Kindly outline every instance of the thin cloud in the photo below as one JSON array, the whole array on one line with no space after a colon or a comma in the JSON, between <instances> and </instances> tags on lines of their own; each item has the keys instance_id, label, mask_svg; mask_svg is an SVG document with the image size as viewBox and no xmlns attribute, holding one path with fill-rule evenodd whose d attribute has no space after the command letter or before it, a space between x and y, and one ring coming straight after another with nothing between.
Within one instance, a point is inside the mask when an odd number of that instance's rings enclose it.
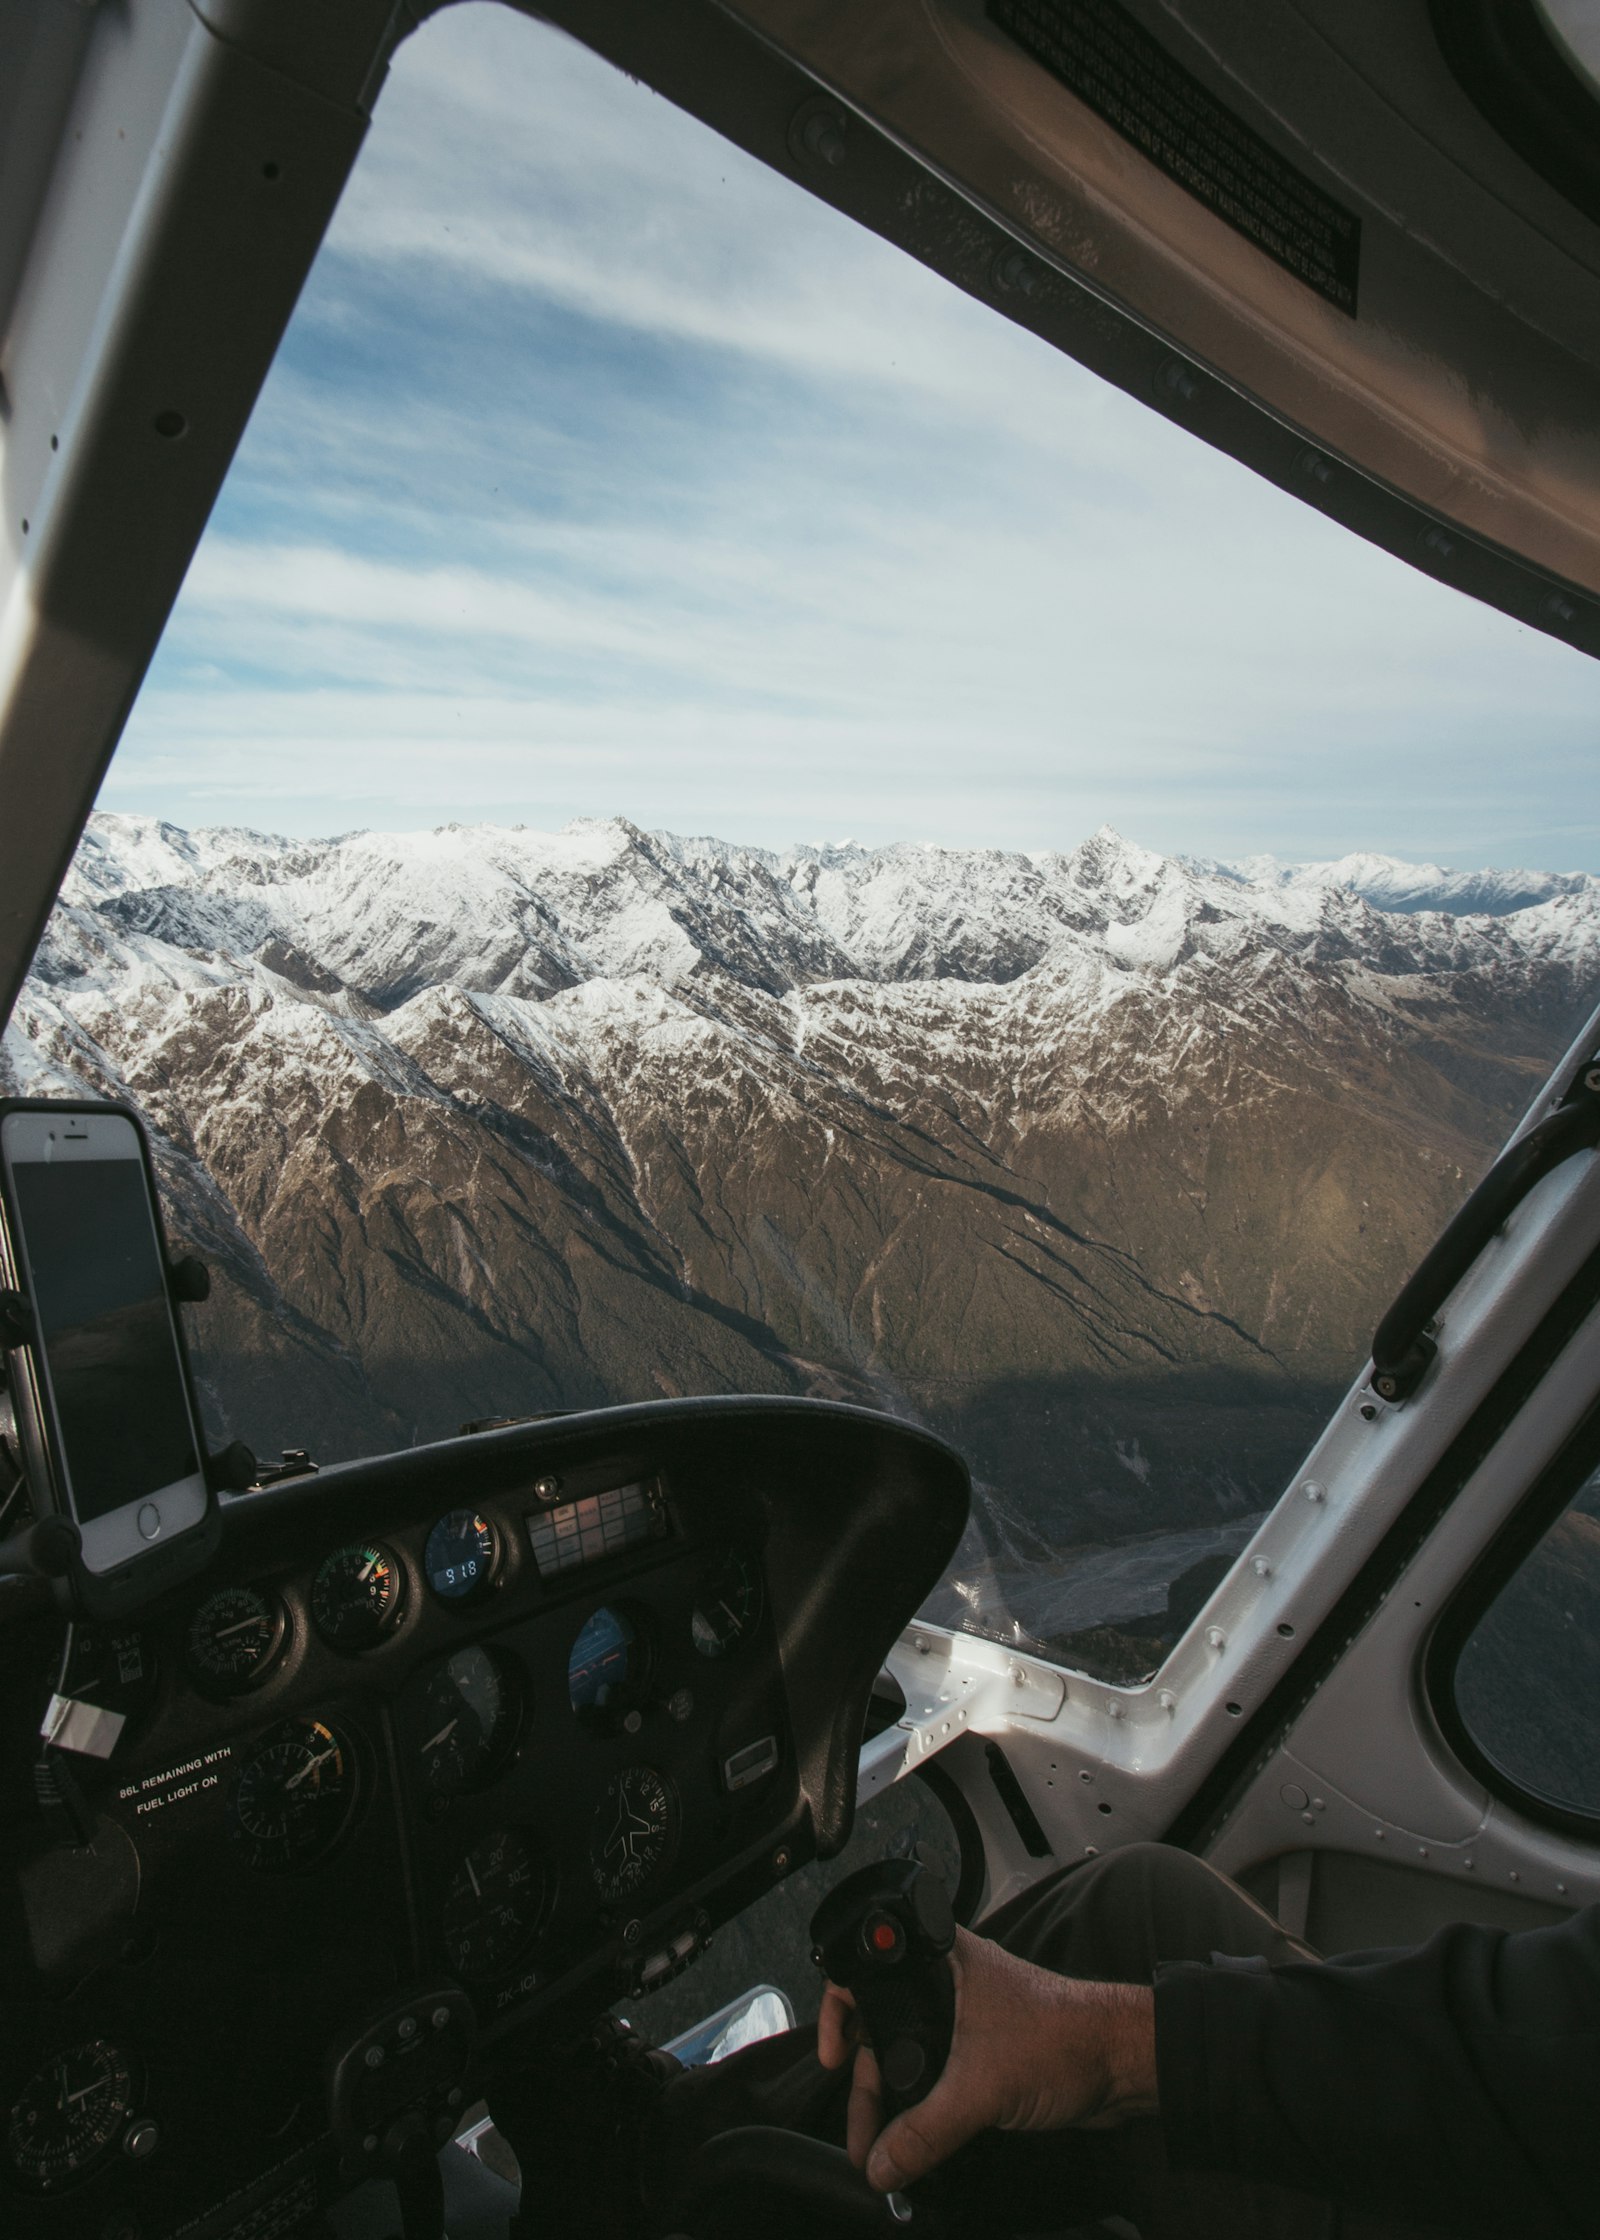
<instances>
[{"instance_id":1,"label":"thin cloud","mask_svg":"<svg viewBox=\"0 0 1600 2240\"><path fill-rule=\"evenodd\" d=\"M112 805L303 831L492 816L546 823L589 812L779 844L818 832L1064 846L1106 817L1158 847L1329 855L1357 846L1566 863L1596 847L1569 810L1600 733L1595 667L1379 555L1044 348L558 36L499 9L450 9L402 50L361 161L199 556L106 791Z\"/></svg>"}]
</instances>

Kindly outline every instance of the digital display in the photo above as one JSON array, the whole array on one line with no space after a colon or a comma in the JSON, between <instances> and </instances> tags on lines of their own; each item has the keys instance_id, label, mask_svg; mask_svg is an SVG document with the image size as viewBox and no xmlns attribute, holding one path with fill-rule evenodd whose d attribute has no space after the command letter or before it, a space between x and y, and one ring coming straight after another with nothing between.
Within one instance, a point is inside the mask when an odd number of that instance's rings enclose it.
<instances>
[{"instance_id":1,"label":"digital display","mask_svg":"<svg viewBox=\"0 0 1600 2240\"><path fill-rule=\"evenodd\" d=\"M668 1536L670 1527L657 1487L635 1482L528 1516L531 1552L542 1579L621 1553L628 1548Z\"/></svg>"},{"instance_id":2,"label":"digital display","mask_svg":"<svg viewBox=\"0 0 1600 2240\"><path fill-rule=\"evenodd\" d=\"M10 1176L25 1239L32 1293L76 1517L88 1523L200 1472L142 1162L127 1158L49 1163L17 1160Z\"/></svg>"}]
</instances>

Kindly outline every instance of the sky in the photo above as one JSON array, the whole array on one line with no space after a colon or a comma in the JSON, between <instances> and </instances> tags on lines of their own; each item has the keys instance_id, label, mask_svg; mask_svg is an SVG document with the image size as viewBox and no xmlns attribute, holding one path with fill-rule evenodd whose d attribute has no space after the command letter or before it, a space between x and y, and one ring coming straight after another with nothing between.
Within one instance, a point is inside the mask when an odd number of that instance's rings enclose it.
<instances>
[{"instance_id":1,"label":"sky","mask_svg":"<svg viewBox=\"0 0 1600 2240\"><path fill-rule=\"evenodd\" d=\"M831 839L1066 849L1104 822L1164 852L1325 858L1361 848L1450 863L1600 869L1600 665L1430 581L1285 496L968 298L549 28L476 4L438 15L399 52L353 177L284 342L100 798L102 807L303 835L489 821L553 828L589 815L775 847Z\"/></svg>"}]
</instances>

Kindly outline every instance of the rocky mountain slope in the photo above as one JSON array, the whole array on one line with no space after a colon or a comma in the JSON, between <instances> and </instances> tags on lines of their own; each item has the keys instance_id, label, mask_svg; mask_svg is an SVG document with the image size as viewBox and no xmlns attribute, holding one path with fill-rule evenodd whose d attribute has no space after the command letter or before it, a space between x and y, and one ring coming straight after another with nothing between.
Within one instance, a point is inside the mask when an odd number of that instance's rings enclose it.
<instances>
[{"instance_id":1,"label":"rocky mountain slope","mask_svg":"<svg viewBox=\"0 0 1600 2240\"><path fill-rule=\"evenodd\" d=\"M1156 857L1104 830L1067 855L848 846L769 852L591 822L556 835L488 827L304 842L101 814L92 821L3 1047L9 1087L129 1095L151 1120L178 1228L221 1272L195 1328L215 1434L335 1456L446 1434L465 1418L725 1388L842 1394L903 1412L952 1435L971 1456L984 1498L948 1609L1048 1637L1161 1607L1166 1583L1268 1503L1362 1354L1377 1312L1488 1159L1594 1001L1600 979L1600 883L1524 874L1446 875L1369 857L1339 866L1209 865Z\"/></svg>"}]
</instances>

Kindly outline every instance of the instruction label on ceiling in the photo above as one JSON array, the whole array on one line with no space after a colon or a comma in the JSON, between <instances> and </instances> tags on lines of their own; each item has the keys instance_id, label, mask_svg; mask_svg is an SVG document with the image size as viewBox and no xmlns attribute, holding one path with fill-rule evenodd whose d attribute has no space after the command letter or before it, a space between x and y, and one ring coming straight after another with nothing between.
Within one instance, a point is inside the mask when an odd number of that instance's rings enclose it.
<instances>
[{"instance_id":1,"label":"instruction label on ceiling","mask_svg":"<svg viewBox=\"0 0 1600 2240\"><path fill-rule=\"evenodd\" d=\"M986 0L989 17L1161 170L1287 270L1352 317L1356 312L1361 221L1276 151L1173 59L1116 0Z\"/></svg>"}]
</instances>

